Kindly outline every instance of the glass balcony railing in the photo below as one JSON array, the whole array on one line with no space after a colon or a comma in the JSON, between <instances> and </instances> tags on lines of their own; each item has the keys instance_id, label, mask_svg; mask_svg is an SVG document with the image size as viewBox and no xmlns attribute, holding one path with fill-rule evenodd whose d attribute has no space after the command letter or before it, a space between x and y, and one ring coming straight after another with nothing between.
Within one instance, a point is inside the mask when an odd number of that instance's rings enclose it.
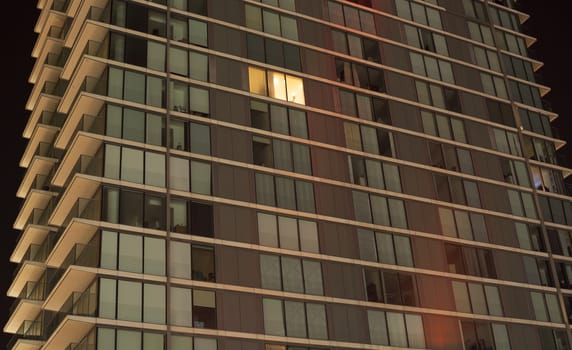
<instances>
[{"instance_id":1,"label":"glass balcony railing","mask_svg":"<svg viewBox=\"0 0 572 350\"><path fill-rule=\"evenodd\" d=\"M66 13L69 6L70 0L54 0L52 4L52 5L51 9L59 12Z\"/></svg>"},{"instance_id":2,"label":"glass balcony railing","mask_svg":"<svg viewBox=\"0 0 572 350\"><path fill-rule=\"evenodd\" d=\"M54 148L52 143L44 142L39 142L39 143L34 154L36 156L40 156L59 159L63 156L64 152L65 151Z\"/></svg>"},{"instance_id":3,"label":"glass balcony railing","mask_svg":"<svg viewBox=\"0 0 572 350\"><path fill-rule=\"evenodd\" d=\"M42 322L35 320L25 320L22 324L18 330L8 343L5 349L11 350L19 339L39 340L43 340L42 333Z\"/></svg>"},{"instance_id":4,"label":"glass balcony railing","mask_svg":"<svg viewBox=\"0 0 572 350\"><path fill-rule=\"evenodd\" d=\"M42 331L46 334L52 334L53 332L68 315L89 316L95 316L97 313L97 294L88 289L83 292L73 292L65 302L60 311L56 313L46 322L46 326Z\"/></svg>"},{"instance_id":5,"label":"glass balcony railing","mask_svg":"<svg viewBox=\"0 0 572 350\"><path fill-rule=\"evenodd\" d=\"M95 245L91 244L81 244L75 244L62 263L61 269L65 270L68 266L75 265L89 267L98 267L99 263L99 247Z\"/></svg>"},{"instance_id":6,"label":"glass balcony railing","mask_svg":"<svg viewBox=\"0 0 572 350\"><path fill-rule=\"evenodd\" d=\"M31 185L31 189L42 190L49 191L50 187L49 182L50 184L51 175L37 174L34 178L34 179Z\"/></svg>"},{"instance_id":7,"label":"glass balcony railing","mask_svg":"<svg viewBox=\"0 0 572 350\"><path fill-rule=\"evenodd\" d=\"M79 198L70 210L67 216L62 225L65 228L73 218L79 218L91 220L101 220L101 201L97 199L93 199Z\"/></svg>"},{"instance_id":8,"label":"glass balcony railing","mask_svg":"<svg viewBox=\"0 0 572 350\"><path fill-rule=\"evenodd\" d=\"M46 125L54 126L56 127L60 127L64 125L66 119L66 115L64 114L59 113L55 112L45 111L40 115L39 122L40 123Z\"/></svg>"}]
</instances>

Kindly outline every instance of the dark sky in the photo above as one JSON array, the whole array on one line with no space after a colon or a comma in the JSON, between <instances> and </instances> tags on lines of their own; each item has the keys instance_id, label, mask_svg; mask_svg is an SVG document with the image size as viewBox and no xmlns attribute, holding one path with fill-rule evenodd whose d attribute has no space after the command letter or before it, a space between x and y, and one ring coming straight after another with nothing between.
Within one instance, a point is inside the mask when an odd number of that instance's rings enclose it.
<instances>
[{"instance_id":1,"label":"dark sky","mask_svg":"<svg viewBox=\"0 0 572 350\"><path fill-rule=\"evenodd\" d=\"M18 207L22 202L14 197L24 171L18 165L25 146L24 141L21 136L29 112L24 107L32 86L27 82L28 77L34 62L30 55L36 35L32 30L38 13L35 0L11 2L12 14L18 14L16 21L0 21L1 32L7 34L3 36L4 48L1 60L5 68L2 73L3 97L3 127L6 132L3 136L4 156L3 167L8 170L4 172L3 189L4 202L1 213L1 232L3 236L0 246L0 307L0 333L8 317L8 309L14 300L5 296L15 265L10 263L8 259L19 232L11 228L18 213ZM561 116L554 122L554 126L560 129L560 134L568 143L572 143L572 130L570 100L572 96L566 82L572 81L572 64L569 60L569 53L572 49L572 40L566 37L567 30L562 30L568 25L569 19L558 1L520 0L523 11L532 15L526 25L527 33L539 39L533 46L535 57L546 64L540 71L544 84L553 89L546 97L551 102L553 110ZM0 348L3 348L11 336L3 334L0 338ZM572 153L566 145L561 153Z\"/></svg>"}]
</instances>

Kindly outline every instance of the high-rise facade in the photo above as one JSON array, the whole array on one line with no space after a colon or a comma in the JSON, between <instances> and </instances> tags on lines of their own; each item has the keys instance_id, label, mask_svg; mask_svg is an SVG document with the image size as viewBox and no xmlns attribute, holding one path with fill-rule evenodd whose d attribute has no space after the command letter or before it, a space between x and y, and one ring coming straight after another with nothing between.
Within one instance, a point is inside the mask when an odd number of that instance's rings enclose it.
<instances>
[{"instance_id":1,"label":"high-rise facade","mask_svg":"<svg viewBox=\"0 0 572 350\"><path fill-rule=\"evenodd\" d=\"M550 89L534 80L541 63L526 54L535 39L519 31L528 16L511 0L39 0L33 68L28 79L34 84L27 103L29 119L22 136L29 140L19 165L27 169L17 193L23 203L13 227L22 232L10 260L18 265L7 295L16 299L3 331L14 334L8 350L158 350L330 350L411 348L443 350L569 349L572 308L572 203L563 180L572 171L558 164L556 151L565 144L553 134L550 122L557 117L542 99Z\"/></svg>"}]
</instances>

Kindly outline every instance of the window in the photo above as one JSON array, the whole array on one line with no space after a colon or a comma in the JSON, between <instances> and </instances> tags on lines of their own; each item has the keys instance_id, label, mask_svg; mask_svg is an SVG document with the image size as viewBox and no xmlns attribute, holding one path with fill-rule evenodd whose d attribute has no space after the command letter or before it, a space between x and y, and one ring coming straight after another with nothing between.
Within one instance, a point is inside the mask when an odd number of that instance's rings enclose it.
<instances>
[{"instance_id":1,"label":"window","mask_svg":"<svg viewBox=\"0 0 572 350\"><path fill-rule=\"evenodd\" d=\"M102 230L100 247L101 253L100 264L101 268L156 275L165 275L166 271L166 252L165 241L162 239L145 236Z\"/></svg>"},{"instance_id":2,"label":"window","mask_svg":"<svg viewBox=\"0 0 572 350\"><path fill-rule=\"evenodd\" d=\"M461 107L458 92L455 90L447 88L437 85L420 81L415 81L418 101L422 103L457 112L461 112Z\"/></svg>"},{"instance_id":3,"label":"window","mask_svg":"<svg viewBox=\"0 0 572 350\"><path fill-rule=\"evenodd\" d=\"M507 189L508 197L511 209L511 213L518 216L522 216L531 218L536 219L537 217L536 212L536 208L531 194L514 190Z\"/></svg>"},{"instance_id":4,"label":"window","mask_svg":"<svg viewBox=\"0 0 572 350\"><path fill-rule=\"evenodd\" d=\"M211 282L215 282L215 260L214 247L200 244L192 244L184 242L171 240L170 243L170 267L169 276Z\"/></svg>"},{"instance_id":5,"label":"window","mask_svg":"<svg viewBox=\"0 0 572 350\"><path fill-rule=\"evenodd\" d=\"M307 212L315 212L315 208L313 184L305 181L291 179L286 177L272 176L268 174L256 173L255 177L256 185L256 193L257 203L267 205L276 206L280 208L304 211Z\"/></svg>"},{"instance_id":6,"label":"window","mask_svg":"<svg viewBox=\"0 0 572 350\"><path fill-rule=\"evenodd\" d=\"M344 54L374 62L381 63L380 49L379 44L377 41L364 37L334 29L332 28L333 50Z\"/></svg>"},{"instance_id":7,"label":"window","mask_svg":"<svg viewBox=\"0 0 572 350\"><path fill-rule=\"evenodd\" d=\"M567 195L568 193L562 174L561 170L555 170L541 167L531 166L532 175L535 188L539 190Z\"/></svg>"},{"instance_id":8,"label":"window","mask_svg":"<svg viewBox=\"0 0 572 350\"><path fill-rule=\"evenodd\" d=\"M206 328L215 329L217 324L216 317L216 310L215 293L212 291L193 289L173 286L170 289L170 324L177 326L183 326L199 328Z\"/></svg>"},{"instance_id":9,"label":"window","mask_svg":"<svg viewBox=\"0 0 572 350\"><path fill-rule=\"evenodd\" d=\"M376 35L376 32L373 14L367 11L362 10L352 6L343 5L333 1L328 1L328 6L330 21L334 23L349 27L353 29L359 30Z\"/></svg>"},{"instance_id":10,"label":"window","mask_svg":"<svg viewBox=\"0 0 572 350\"><path fill-rule=\"evenodd\" d=\"M124 70L112 67L108 68L108 95L112 97L138 103L145 104L157 107L164 107L164 101L165 81L159 77L147 76L143 73Z\"/></svg>"},{"instance_id":11,"label":"window","mask_svg":"<svg viewBox=\"0 0 572 350\"><path fill-rule=\"evenodd\" d=\"M171 117L169 122L170 130L170 143L168 147L179 150L188 151L199 154L210 155L210 126L172 117Z\"/></svg>"},{"instance_id":12,"label":"window","mask_svg":"<svg viewBox=\"0 0 572 350\"><path fill-rule=\"evenodd\" d=\"M169 187L173 189L178 190L208 195L212 194L211 181L211 165L210 163L171 156L169 159L170 175L170 182Z\"/></svg>"},{"instance_id":13,"label":"window","mask_svg":"<svg viewBox=\"0 0 572 350\"><path fill-rule=\"evenodd\" d=\"M508 96L505 84L503 78L495 75L487 74L489 73L480 72L481 82L483 87L483 91L488 94L500 97L501 98L508 99Z\"/></svg>"},{"instance_id":14,"label":"window","mask_svg":"<svg viewBox=\"0 0 572 350\"><path fill-rule=\"evenodd\" d=\"M123 329L115 329L99 327L93 329L95 331L86 337L94 336L97 347L93 347L93 349L102 350L112 350L116 349L135 350L140 350L163 349L165 345L164 335L159 333L145 332ZM92 346L89 339L86 343L80 343L80 347L83 346L87 347Z\"/></svg>"},{"instance_id":15,"label":"window","mask_svg":"<svg viewBox=\"0 0 572 350\"><path fill-rule=\"evenodd\" d=\"M398 16L424 25L439 29L443 29L442 25L439 11L431 7L422 5L413 1L405 0L396 0L396 12Z\"/></svg>"},{"instance_id":16,"label":"window","mask_svg":"<svg viewBox=\"0 0 572 350\"><path fill-rule=\"evenodd\" d=\"M404 28L405 40L407 44L415 47L421 49L437 53L443 55L448 56L448 50L445 37L443 35L432 32L426 29L404 24Z\"/></svg>"},{"instance_id":17,"label":"window","mask_svg":"<svg viewBox=\"0 0 572 350\"><path fill-rule=\"evenodd\" d=\"M261 69L250 66L249 69L249 84L250 92L254 94L263 95L282 100L304 105L305 103L303 79L279 72Z\"/></svg>"},{"instance_id":18,"label":"window","mask_svg":"<svg viewBox=\"0 0 572 350\"><path fill-rule=\"evenodd\" d=\"M109 58L114 60L147 68L159 71L165 71L165 64L166 50L164 44L146 40L142 38L112 32L110 35L109 49L110 48Z\"/></svg>"},{"instance_id":19,"label":"window","mask_svg":"<svg viewBox=\"0 0 572 350\"><path fill-rule=\"evenodd\" d=\"M170 0L171 6L178 9L202 15L207 15L207 0Z\"/></svg>"},{"instance_id":20,"label":"window","mask_svg":"<svg viewBox=\"0 0 572 350\"><path fill-rule=\"evenodd\" d=\"M558 164L558 161L556 157L556 151L553 143L539 138L530 137L525 135L523 138L524 143L523 148L525 157L543 162L554 164Z\"/></svg>"},{"instance_id":21,"label":"window","mask_svg":"<svg viewBox=\"0 0 572 350\"><path fill-rule=\"evenodd\" d=\"M173 14L170 19L171 30L170 31L172 40L188 43L206 48L208 44L207 33L207 23L190 18L187 18Z\"/></svg>"},{"instance_id":22,"label":"window","mask_svg":"<svg viewBox=\"0 0 572 350\"><path fill-rule=\"evenodd\" d=\"M283 170L292 171L299 173L311 175L311 163L310 150L309 146L286 141L258 136L253 136L253 160L254 164Z\"/></svg>"},{"instance_id":23,"label":"window","mask_svg":"<svg viewBox=\"0 0 572 350\"><path fill-rule=\"evenodd\" d=\"M259 244L264 246L279 247L283 249L299 250L308 252L319 253L319 244L317 222L281 216L258 212L257 215L259 238Z\"/></svg>"},{"instance_id":24,"label":"window","mask_svg":"<svg viewBox=\"0 0 572 350\"><path fill-rule=\"evenodd\" d=\"M103 190L103 207L102 214L103 220L115 223L162 230L165 229L165 208L164 197L157 195L124 189L119 189L106 186Z\"/></svg>"},{"instance_id":25,"label":"window","mask_svg":"<svg viewBox=\"0 0 572 350\"><path fill-rule=\"evenodd\" d=\"M208 116L210 112L209 90L196 86L190 85L174 80L172 80L169 85L170 93L170 109L178 112L195 114L201 116Z\"/></svg>"},{"instance_id":26,"label":"window","mask_svg":"<svg viewBox=\"0 0 572 350\"><path fill-rule=\"evenodd\" d=\"M543 219L549 221L561 224L570 225L572 224L572 204L568 201L563 201L557 198L543 196L539 196L539 202L541 210L543 214Z\"/></svg>"},{"instance_id":27,"label":"window","mask_svg":"<svg viewBox=\"0 0 572 350\"><path fill-rule=\"evenodd\" d=\"M438 143L429 141L428 144L429 154L432 166L450 170L470 174L474 174L474 171L472 161L472 156L469 150L462 149L451 145ZM444 178L446 177L443 175L434 174L434 176L440 176Z\"/></svg>"},{"instance_id":28,"label":"window","mask_svg":"<svg viewBox=\"0 0 572 350\"><path fill-rule=\"evenodd\" d=\"M283 9L294 11L295 11L295 1L293 0L257 0L255 1L261 2L268 5L277 6Z\"/></svg>"},{"instance_id":29,"label":"window","mask_svg":"<svg viewBox=\"0 0 572 350\"><path fill-rule=\"evenodd\" d=\"M391 119L388 102L387 100L359 93L355 93L351 91L340 89L339 91L341 111L344 114L362 119L369 120L385 124L391 124Z\"/></svg>"},{"instance_id":30,"label":"window","mask_svg":"<svg viewBox=\"0 0 572 350\"><path fill-rule=\"evenodd\" d=\"M522 37L500 30L496 30L496 35L497 43L500 48L521 56L527 57L527 50L525 41Z\"/></svg>"},{"instance_id":31,"label":"window","mask_svg":"<svg viewBox=\"0 0 572 350\"><path fill-rule=\"evenodd\" d=\"M108 144L105 145L104 176L110 178L161 187L165 187L165 155L160 153L149 152L128 147Z\"/></svg>"},{"instance_id":32,"label":"window","mask_svg":"<svg viewBox=\"0 0 572 350\"><path fill-rule=\"evenodd\" d=\"M152 10L142 5L121 0L120 0L113 3L111 20L111 24L117 25L137 31L163 37L166 37L166 16L164 12Z\"/></svg>"},{"instance_id":33,"label":"window","mask_svg":"<svg viewBox=\"0 0 572 350\"><path fill-rule=\"evenodd\" d=\"M248 58L261 62L297 71L302 71L300 55L300 50L297 46L281 42L273 39L266 38L253 34L247 33L247 40Z\"/></svg>"},{"instance_id":34,"label":"window","mask_svg":"<svg viewBox=\"0 0 572 350\"><path fill-rule=\"evenodd\" d=\"M537 87L527 84L519 82L513 80L509 80L509 85L511 97L517 101L534 107L540 108L544 108L541 98L539 89Z\"/></svg>"},{"instance_id":35,"label":"window","mask_svg":"<svg viewBox=\"0 0 572 350\"><path fill-rule=\"evenodd\" d=\"M414 265L410 239L409 237L400 235L361 229L357 229L357 235L360 254L360 259L371 261L378 261L385 264L399 265L412 267Z\"/></svg>"},{"instance_id":36,"label":"window","mask_svg":"<svg viewBox=\"0 0 572 350\"><path fill-rule=\"evenodd\" d=\"M462 312L487 315L503 316L502 304L501 301L498 287L490 285L483 285L475 283L460 281L451 281L455 301L456 309L457 311Z\"/></svg>"},{"instance_id":37,"label":"window","mask_svg":"<svg viewBox=\"0 0 572 350\"><path fill-rule=\"evenodd\" d=\"M442 233L447 236L456 237L468 240L474 240L484 242L488 242L488 237L487 230L483 214L471 213L460 210L446 208L444 207L439 207L438 209L440 221L441 221Z\"/></svg>"},{"instance_id":38,"label":"window","mask_svg":"<svg viewBox=\"0 0 572 350\"><path fill-rule=\"evenodd\" d=\"M166 311L165 308L166 301L165 286L156 284L143 283L134 281L107 279L109 278L100 278L99 282L101 286L99 291L100 309L100 317L137 322L144 322L161 324L165 324Z\"/></svg>"},{"instance_id":39,"label":"window","mask_svg":"<svg viewBox=\"0 0 572 350\"><path fill-rule=\"evenodd\" d=\"M503 174L504 181L510 183L517 184L522 186L529 187L530 185L530 181L526 167L524 162L502 158L498 158L501 163L501 167ZM534 169L533 172L534 175Z\"/></svg>"},{"instance_id":40,"label":"window","mask_svg":"<svg viewBox=\"0 0 572 350\"><path fill-rule=\"evenodd\" d=\"M539 258L535 258L531 256L522 256L523 263L528 282L532 284L540 285L545 286L549 286L554 287L554 282L550 270L548 261Z\"/></svg>"},{"instance_id":41,"label":"window","mask_svg":"<svg viewBox=\"0 0 572 350\"><path fill-rule=\"evenodd\" d=\"M484 3L478 0L463 0L463 5L465 12L467 16L484 22L488 21L488 18Z\"/></svg>"},{"instance_id":42,"label":"window","mask_svg":"<svg viewBox=\"0 0 572 350\"><path fill-rule=\"evenodd\" d=\"M503 61L505 70L506 70L507 74L511 75L515 77L533 82L535 82L536 77L535 76L534 70L531 62L518 57L513 56L505 54L501 55Z\"/></svg>"},{"instance_id":43,"label":"window","mask_svg":"<svg viewBox=\"0 0 572 350\"><path fill-rule=\"evenodd\" d=\"M418 298L416 288L416 283L414 275L407 274L399 272L385 271L381 271L369 269L364 269L366 297L368 301L393 304L399 305L414 306L418 306Z\"/></svg>"},{"instance_id":44,"label":"window","mask_svg":"<svg viewBox=\"0 0 572 350\"><path fill-rule=\"evenodd\" d=\"M470 38L473 40L478 41L490 46L495 46L492 33L490 28L488 25L480 24L476 22L471 21L467 21L469 30Z\"/></svg>"},{"instance_id":45,"label":"window","mask_svg":"<svg viewBox=\"0 0 572 350\"><path fill-rule=\"evenodd\" d=\"M208 81L208 55L172 46L171 45L169 53L170 59L169 66L170 72L182 76L189 77L193 79L204 81Z\"/></svg>"},{"instance_id":46,"label":"window","mask_svg":"<svg viewBox=\"0 0 572 350\"><path fill-rule=\"evenodd\" d=\"M328 339L326 318L325 305L321 304L299 302L295 301L263 298L264 327L266 334L273 335L294 337L316 339Z\"/></svg>"},{"instance_id":47,"label":"window","mask_svg":"<svg viewBox=\"0 0 572 350\"><path fill-rule=\"evenodd\" d=\"M446 256L449 272L453 273L464 274L489 278L496 278L496 274L492 252L489 250L464 246L460 246L451 244L445 244Z\"/></svg>"},{"instance_id":48,"label":"window","mask_svg":"<svg viewBox=\"0 0 572 350\"><path fill-rule=\"evenodd\" d=\"M355 219L358 221L373 223L377 225L390 226L400 228L407 228L407 223L405 207L403 200L371 194L364 192L356 191L352 191Z\"/></svg>"},{"instance_id":49,"label":"window","mask_svg":"<svg viewBox=\"0 0 572 350\"><path fill-rule=\"evenodd\" d=\"M496 101L490 99L486 99L486 104L488 112L489 119L494 122L512 127L516 126L514 117L511 105L509 104Z\"/></svg>"},{"instance_id":50,"label":"window","mask_svg":"<svg viewBox=\"0 0 572 350\"><path fill-rule=\"evenodd\" d=\"M323 295L323 288L321 266L320 262L306 259L300 259L293 257L260 254L261 283L261 287L276 290L282 290L287 292L302 293L316 295Z\"/></svg>"},{"instance_id":51,"label":"window","mask_svg":"<svg viewBox=\"0 0 572 350\"><path fill-rule=\"evenodd\" d=\"M466 349L486 349L511 350L507 327L503 324L479 322L466 320L468 321L460 321L460 326L465 343Z\"/></svg>"},{"instance_id":52,"label":"window","mask_svg":"<svg viewBox=\"0 0 572 350\"><path fill-rule=\"evenodd\" d=\"M493 24L497 25L516 31L520 31L520 27L518 18L515 14L498 7L492 6L488 7L491 20Z\"/></svg>"},{"instance_id":53,"label":"window","mask_svg":"<svg viewBox=\"0 0 572 350\"><path fill-rule=\"evenodd\" d=\"M213 210L212 205L172 197L170 202L171 224L171 232L186 233L209 237L214 237L213 218Z\"/></svg>"},{"instance_id":54,"label":"window","mask_svg":"<svg viewBox=\"0 0 572 350\"><path fill-rule=\"evenodd\" d=\"M568 338L566 332L562 330L557 330L549 328L540 328L539 326L538 330L542 346L543 349L552 350L565 350L569 348L568 342Z\"/></svg>"},{"instance_id":55,"label":"window","mask_svg":"<svg viewBox=\"0 0 572 350\"><path fill-rule=\"evenodd\" d=\"M296 41L298 40L298 31L296 19L293 17L285 15L280 13L246 4L245 7L246 23L246 27L274 35L279 36Z\"/></svg>"},{"instance_id":56,"label":"window","mask_svg":"<svg viewBox=\"0 0 572 350\"><path fill-rule=\"evenodd\" d=\"M308 137L307 121L305 112L300 110L288 108L278 105L270 104L260 101L252 100L250 104L251 126L260 129L307 139Z\"/></svg>"},{"instance_id":57,"label":"window","mask_svg":"<svg viewBox=\"0 0 572 350\"><path fill-rule=\"evenodd\" d=\"M133 109L125 108L115 105L108 104L106 107L106 129L105 134L109 136L155 145L164 146L165 142L164 128L165 120L163 116L145 112Z\"/></svg>"},{"instance_id":58,"label":"window","mask_svg":"<svg viewBox=\"0 0 572 350\"><path fill-rule=\"evenodd\" d=\"M522 125L524 129L543 135L553 138L552 127L550 123L550 118L546 115L520 108L519 107L518 111Z\"/></svg>"},{"instance_id":59,"label":"window","mask_svg":"<svg viewBox=\"0 0 572 350\"><path fill-rule=\"evenodd\" d=\"M348 156L350 171L350 180L355 184L381 189L385 189L396 192L402 192L399 170L398 166L376 160L355 156Z\"/></svg>"},{"instance_id":60,"label":"window","mask_svg":"<svg viewBox=\"0 0 572 350\"><path fill-rule=\"evenodd\" d=\"M453 74L452 66L449 62L429 56L410 51L410 58L413 73L425 76L429 78L443 81L454 85L455 81Z\"/></svg>"},{"instance_id":61,"label":"window","mask_svg":"<svg viewBox=\"0 0 572 350\"><path fill-rule=\"evenodd\" d=\"M530 295L535 317L535 319L541 321L545 321L557 323L563 323L562 316L560 310L560 305L557 296L554 294L549 294L531 291Z\"/></svg>"},{"instance_id":62,"label":"window","mask_svg":"<svg viewBox=\"0 0 572 350\"><path fill-rule=\"evenodd\" d=\"M482 67L487 68L501 73L501 68L499 60L496 51L492 50L479 46L472 46L474 55L474 62L478 65Z\"/></svg>"},{"instance_id":63,"label":"window","mask_svg":"<svg viewBox=\"0 0 572 350\"><path fill-rule=\"evenodd\" d=\"M424 110L421 110L421 120L424 132L430 135L439 137L464 143L467 143L464 121L460 119Z\"/></svg>"},{"instance_id":64,"label":"window","mask_svg":"<svg viewBox=\"0 0 572 350\"><path fill-rule=\"evenodd\" d=\"M379 92L385 92L385 81L383 71L379 69L343 60L336 58L335 63L337 80L344 83L356 86L361 88Z\"/></svg>"},{"instance_id":65,"label":"window","mask_svg":"<svg viewBox=\"0 0 572 350\"><path fill-rule=\"evenodd\" d=\"M344 127L346 147L355 150L375 154L386 155L384 156L394 157L395 155L392 133L381 129L355 123L344 122Z\"/></svg>"},{"instance_id":66,"label":"window","mask_svg":"<svg viewBox=\"0 0 572 350\"><path fill-rule=\"evenodd\" d=\"M544 244L540 227L532 225L528 225L519 222L515 222L515 228L520 248L529 250L540 251L546 251Z\"/></svg>"},{"instance_id":67,"label":"window","mask_svg":"<svg viewBox=\"0 0 572 350\"><path fill-rule=\"evenodd\" d=\"M367 310L370 339L371 344L396 346L397 347L422 348L426 347L423 325L422 315L399 313L395 312Z\"/></svg>"}]
</instances>

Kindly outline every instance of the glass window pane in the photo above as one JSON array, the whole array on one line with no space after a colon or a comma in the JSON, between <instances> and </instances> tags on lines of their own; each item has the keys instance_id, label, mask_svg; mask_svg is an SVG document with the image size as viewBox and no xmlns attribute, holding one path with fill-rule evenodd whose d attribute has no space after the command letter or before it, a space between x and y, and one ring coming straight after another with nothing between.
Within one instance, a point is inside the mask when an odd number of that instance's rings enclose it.
<instances>
[{"instance_id":1,"label":"glass window pane","mask_svg":"<svg viewBox=\"0 0 572 350\"><path fill-rule=\"evenodd\" d=\"M263 298L264 327L266 334L282 336L286 335L285 334L283 312L282 303L280 300Z\"/></svg>"},{"instance_id":2,"label":"glass window pane","mask_svg":"<svg viewBox=\"0 0 572 350\"><path fill-rule=\"evenodd\" d=\"M327 323L325 309L324 305L318 304L311 304L306 304L306 309L308 328L308 337L314 339L327 339L328 336L327 331Z\"/></svg>"},{"instance_id":3,"label":"glass window pane","mask_svg":"<svg viewBox=\"0 0 572 350\"><path fill-rule=\"evenodd\" d=\"M284 290L290 292L303 293L304 290L301 261L297 258L283 257L281 258L282 268L282 275Z\"/></svg>"},{"instance_id":4,"label":"glass window pane","mask_svg":"<svg viewBox=\"0 0 572 350\"><path fill-rule=\"evenodd\" d=\"M99 281L99 316L103 318L114 319L116 316L116 280L109 279L105 278L101 278Z\"/></svg>"},{"instance_id":5,"label":"glass window pane","mask_svg":"<svg viewBox=\"0 0 572 350\"><path fill-rule=\"evenodd\" d=\"M143 151L124 147L122 149L121 176L121 179L127 181L138 183L143 183L143 163L144 165Z\"/></svg>"},{"instance_id":6,"label":"glass window pane","mask_svg":"<svg viewBox=\"0 0 572 350\"><path fill-rule=\"evenodd\" d=\"M377 248L379 260L381 263L394 264L396 263L392 235L390 234L380 232L376 232L376 238Z\"/></svg>"},{"instance_id":7,"label":"glass window pane","mask_svg":"<svg viewBox=\"0 0 572 350\"><path fill-rule=\"evenodd\" d=\"M318 231L316 222L303 220L298 220L299 227L299 231L300 249L303 251L310 252L319 253Z\"/></svg>"},{"instance_id":8,"label":"glass window pane","mask_svg":"<svg viewBox=\"0 0 572 350\"><path fill-rule=\"evenodd\" d=\"M173 189L185 191L190 191L189 159L178 158L176 157L170 157L170 187Z\"/></svg>"},{"instance_id":9,"label":"glass window pane","mask_svg":"<svg viewBox=\"0 0 572 350\"><path fill-rule=\"evenodd\" d=\"M307 337L306 328L306 321L304 303L300 302L289 301L285 301L284 306L286 329L286 335L290 337L299 337L303 338Z\"/></svg>"},{"instance_id":10,"label":"glass window pane","mask_svg":"<svg viewBox=\"0 0 572 350\"><path fill-rule=\"evenodd\" d=\"M407 347L407 338L404 320L403 315L399 313L390 312L386 312L389 337L390 345L396 346Z\"/></svg>"},{"instance_id":11,"label":"glass window pane","mask_svg":"<svg viewBox=\"0 0 572 350\"><path fill-rule=\"evenodd\" d=\"M125 320L138 322L142 322L142 283L118 280L117 305L117 318L121 320ZM140 347L136 348L140 350Z\"/></svg>"},{"instance_id":12,"label":"glass window pane","mask_svg":"<svg viewBox=\"0 0 572 350\"><path fill-rule=\"evenodd\" d=\"M323 295L323 293L321 267L320 263L315 261L304 260L302 261L303 265L304 277L305 293L319 295Z\"/></svg>"},{"instance_id":13,"label":"glass window pane","mask_svg":"<svg viewBox=\"0 0 572 350\"><path fill-rule=\"evenodd\" d=\"M119 270L133 272L142 273L143 259L142 255L143 251L143 241L141 236L132 235L128 234L119 234Z\"/></svg>"},{"instance_id":14,"label":"glass window pane","mask_svg":"<svg viewBox=\"0 0 572 350\"><path fill-rule=\"evenodd\" d=\"M207 155L210 155L210 127L206 125L191 123L190 126L190 148L191 152L196 153Z\"/></svg>"},{"instance_id":15,"label":"glass window pane","mask_svg":"<svg viewBox=\"0 0 572 350\"><path fill-rule=\"evenodd\" d=\"M155 153L149 152L145 152L145 184L154 186L163 187L165 186L165 158L164 154Z\"/></svg>"},{"instance_id":16,"label":"glass window pane","mask_svg":"<svg viewBox=\"0 0 572 350\"><path fill-rule=\"evenodd\" d=\"M166 269L166 252L165 241L164 239L160 239L148 237L144 237L144 273L156 275L165 275Z\"/></svg>"},{"instance_id":17,"label":"glass window pane","mask_svg":"<svg viewBox=\"0 0 572 350\"><path fill-rule=\"evenodd\" d=\"M407 329L407 334L409 342L409 347L416 348L425 348L425 339L423 325L421 316L419 315L406 314L405 317Z\"/></svg>"},{"instance_id":18,"label":"glass window pane","mask_svg":"<svg viewBox=\"0 0 572 350\"><path fill-rule=\"evenodd\" d=\"M165 324L166 318L165 307L166 303L165 286L161 285L151 284L144 284L144 298L143 302L144 314L143 322L146 322L160 324Z\"/></svg>"},{"instance_id":19,"label":"glass window pane","mask_svg":"<svg viewBox=\"0 0 572 350\"><path fill-rule=\"evenodd\" d=\"M192 295L190 289L183 288L171 287L170 290L170 323L174 325L185 326L192 326Z\"/></svg>"},{"instance_id":20,"label":"glass window pane","mask_svg":"<svg viewBox=\"0 0 572 350\"><path fill-rule=\"evenodd\" d=\"M280 266L280 259L278 256L270 255L260 255L261 282L261 287L264 288L278 290L282 290Z\"/></svg>"},{"instance_id":21,"label":"glass window pane","mask_svg":"<svg viewBox=\"0 0 572 350\"><path fill-rule=\"evenodd\" d=\"M208 81L208 56L203 54L196 53L191 51L189 54L189 76L193 79L204 81Z\"/></svg>"},{"instance_id":22,"label":"glass window pane","mask_svg":"<svg viewBox=\"0 0 572 350\"><path fill-rule=\"evenodd\" d=\"M118 329L117 332L117 349L134 350L141 350L141 332Z\"/></svg>"},{"instance_id":23,"label":"glass window pane","mask_svg":"<svg viewBox=\"0 0 572 350\"><path fill-rule=\"evenodd\" d=\"M169 274L173 277L177 277L191 279L191 248L190 244L176 241L170 241L170 251L169 256L170 262L169 266L170 270Z\"/></svg>"},{"instance_id":24,"label":"glass window pane","mask_svg":"<svg viewBox=\"0 0 572 350\"><path fill-rule=\"evenodd\" d=\"M195 161L191 161L191 190L193 193L197 193L209 195L211 194L211 167L210 163L199 162Z\"/></svg>"},{"instance_id":25,"label":"glass window pane","mask_svg":"<svg viewBox=\"0 0 572 350\"><path fill-rule=\"evenodd\" d=\"M385 345L389 345L386 320L385 316L385 312L368 310L367 312L368 316L368 323L369 327L370 341L372 344Z\"/></svg>"}]
</instances>

